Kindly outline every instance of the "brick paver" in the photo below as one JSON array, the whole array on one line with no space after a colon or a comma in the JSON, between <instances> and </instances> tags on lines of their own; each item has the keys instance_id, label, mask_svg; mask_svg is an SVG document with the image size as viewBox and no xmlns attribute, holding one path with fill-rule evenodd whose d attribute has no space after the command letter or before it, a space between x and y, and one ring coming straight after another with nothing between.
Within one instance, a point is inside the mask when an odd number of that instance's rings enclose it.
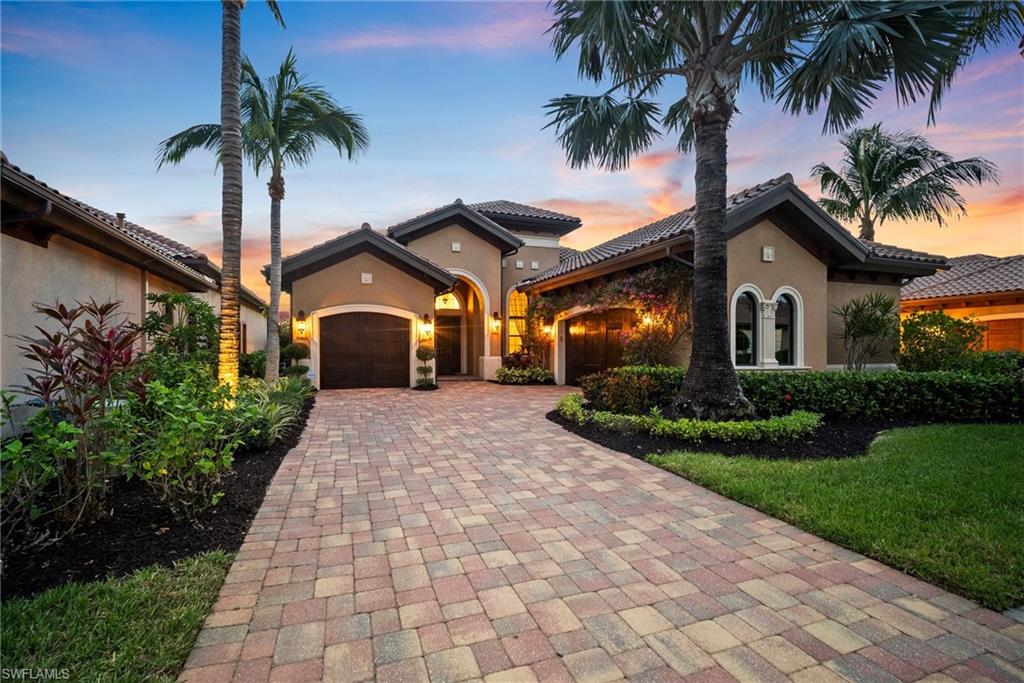
<instances>
[{"instance_id":1,"label":"brick paver","mask_svg":"<svg viewBox=\"0 0 1024 683\"><path fill-rule=\"evenodd\" d=\"M180 677L185 681L416 680L554 681L675 680L715 681L1024 680L1024 625L640 462L569 434L543 417L565 389L553 387L508 388L481 382L457 382L430 393L395 390L322 391L301 443L284 459Z\"/></svg>"}]
</instances>

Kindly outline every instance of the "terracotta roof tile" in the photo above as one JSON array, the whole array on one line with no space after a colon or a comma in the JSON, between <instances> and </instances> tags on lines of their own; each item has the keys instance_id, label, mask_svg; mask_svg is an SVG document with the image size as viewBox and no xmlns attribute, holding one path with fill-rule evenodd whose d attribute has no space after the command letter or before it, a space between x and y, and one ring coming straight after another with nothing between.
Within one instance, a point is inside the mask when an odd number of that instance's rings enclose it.
<instances>
[{"instance_id":1,"label":"terracotta roof tile","mask_svg":"<svg viewBox=\"0 0 1024 683\"><path fill-rule=\"evenodd\" d=\"M859 241L869 249L871 255L877 258L892 259L933 264L943 264L947 261L945 257L923 252L867 240L860 239Z\"/></svg>"},{"instance_id":2,"label":"terracotta roof tile","mask_svg":"<svg viewBox=\"0 0 1024 683\"><path fill-rule=\"evenodd\" d=\"M542 219L568 222L578 224L582 223L580 218L542 208L505 200L493 200L467 205L479 212L490 217L494 215Z\"/></svg>"},{"instance_id":3,"label":"terracotta roof tile","mask_svg":"<svg viewBox=\"0 0 1024 683\"><path fill-rule=\"evenodd\" d=\"M949 269L930 276L917 278L902 287L901 298L905 301L1017 291L1024 291L1024 254L1002 257L979 254L949 258Z\"/></svg>"}]
</instances>

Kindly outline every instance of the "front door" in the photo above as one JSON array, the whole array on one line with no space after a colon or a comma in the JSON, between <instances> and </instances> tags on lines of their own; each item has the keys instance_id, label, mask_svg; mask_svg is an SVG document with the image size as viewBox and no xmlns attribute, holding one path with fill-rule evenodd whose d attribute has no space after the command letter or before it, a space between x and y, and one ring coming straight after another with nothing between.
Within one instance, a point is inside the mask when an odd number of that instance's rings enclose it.
<instances>
[{"instance_id":1,"label":"front door","mask_svg":"<svg viewBox=\"0 0 1024 683\"><path fill-rule=\"evenodd\" d=\"M438 316L436 320L435 338L436 346L436 366L437 376L458 374L461 370L461 316Z\"/></svg>"},{"instance_id":2,"label":"front door","mask_svg":"<svg viewBox=\"0 0 1024 683\"><path fill-rule=\"evenodd\" d=\"M611 309L606 311L584 314L566 321L568 336L565 355L566 361L566 375L565 380L567 384L576 384L580 377L621 365L622 359L622 349L621 334L632 327L634 315L632 309Z\"/></svg>"}]
</instances>

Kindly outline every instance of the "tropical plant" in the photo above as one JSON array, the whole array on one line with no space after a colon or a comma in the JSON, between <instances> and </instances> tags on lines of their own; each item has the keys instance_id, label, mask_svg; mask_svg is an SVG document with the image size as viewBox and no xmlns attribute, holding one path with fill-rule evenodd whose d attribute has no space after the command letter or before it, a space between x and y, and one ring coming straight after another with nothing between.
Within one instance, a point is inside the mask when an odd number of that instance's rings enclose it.
<instances>
[{"instance_id":1,"label":"tropical plant","mask_svg":"<svg viewBox=\"0 0 1024 683\"><path fill-rule=\"evenodd\" d=\"M1019 39L1024 25L1016 2L950 4L918 1L819 3L787 2L649 2L558 0L554 1L553 47L558 58L579 46L579 74L598 83L610 80L611 87L596 96L563 95L546 106L571 167L598 165L613 171L628 167L633 157L649 148L664 129L678 132L679 151L696 151L695 258L692 354L680 399L691 414L708 417L750 414L750 405L740 389L728 350L725 220L727 134L742 83L755 84L763 97L778 100L787 112L796 114L824 109L824 129L837 132L855 123L891 76L901 104L930 96L933 112L954 74L974 50L995 44L1009 36ZM651 99L675 77L685 82L685 93L664 111Z\"/></svg>"},{"instance_id":2,"label":"tropical plant","mask_svg":"<svg viewBox=\"0 0 1024 683\"><path fill-rule=\"evenodd\" d=\"M360 116L341 106L320 85L310 82L298 70L295 54L290 50L276 74L263 80L248 59L242 60L242 148L257 175L266 169L270 175L268 190L271 202L270 217L270 264L269 268L270 300L267 315L267 335L265 381L271 385L278 377L280 354L278 320L281 286L281 203L285 195L285 165L301 167L309 163L319 142L325 142L350 159L368 147L369 137ZM221 125L200 123L162 141L159 151L160 163L178 163L190 152L198 149L219 150L221 143Z\"/></svg>"},{"instance_id":3,"label":"tropical plant","mask_svg":"<svg viewBox=\"0 0 1024 683\"><path fill-rule=\"evenodd\" d=\"M948 154L932 147L922 135L911 131L895 132L886 131L878 124L869 127L854 129L839 138L844 151L841 167L837 170L822 162L811 169L811 176L819 179L824 197L818 201L824 209L840 220L859 223L861 239L874 241L876 229L889 219L900 220L923 219L943 225L949 214L966 215L966 202L958 190L958 185L979 185L986 181L998 181L998 172L995 164L979 156L956 161Z\"/></svg>"},{"instance_id":4,"label":"tropical plant","mask_svg":"<svg viewBox=\"0 0 1024 683\"><path fill-rule=\"evenodd\" d=\"M971 356L978 355L984 336L984 326L969 318L954 318L941 311L916 312L902 321L898 364L901 369L915 371L925 371L963 369Z\"/></svg>"},{"instance_id":5,"label":"tropical plant","mask_svg":"<svg viewBox=\"0 0 1024 683\"><path fill-rule=\"evenodd\" d=\"M898 307L894 298L878 291L851 300L833 310L833 314L837 315L842 320L842 328L838 334L843 343L846 370L863 370L867 363L884 352L895 352L898 343L899 327Z\"/></svg>"},{"instance_id":6,"label":"tropical plant","mask_svg":"<svg viewBox=\"0 0 1024 683\"><path fill-rule=\"evenodd\" d=\"M46 322L36 328L42 336L38 338L20 336L22 355L38 367L26 374L27 384L16 388L23 393L40 399L45 406L42 419L51 421L56 425L65 422L75 430L59 430L63 441L74 437L74 452L68 455L62 445L52 451L52 463L57 472L52 508L66 531L70 532L80 521L94 519L101 511L110 471L125 454L127 435L116 415L120 389L128 383L137 359L132 349L140 333L119 310L119 302L100 304L91 299L70 308L57 301L52 306L34 305Z\"/></svg>"},{"instance_id":7,"label":"tropical plant","mask_svg":"<svg viewBox=\"0 0 1024 683\"><path fill-rule=\"evenodd\" d=\"M219 320L209 304L188 293L181 292L149 293L147 299L150 307L140 328L146 339L147 349L158 353L189 357L213 362L215 357Z\"/></svg>"}]
</instances>

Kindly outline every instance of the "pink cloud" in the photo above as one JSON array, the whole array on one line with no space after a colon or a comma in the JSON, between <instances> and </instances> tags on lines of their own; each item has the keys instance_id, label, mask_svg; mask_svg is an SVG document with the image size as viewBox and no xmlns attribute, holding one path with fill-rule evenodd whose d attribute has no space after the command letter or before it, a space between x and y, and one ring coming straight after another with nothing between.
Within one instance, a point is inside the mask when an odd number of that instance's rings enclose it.
<instances>
[{"instance_id":1,"label":"pink cloud","mask_svg":"<svg viewBox=\"0 0 1024 683\"><path fill-rule=\"evenodd\" d=\"M546 47L545 31L550 27L551 20L542 4L531 4L517 5L515 11L482 17L474 22L452 26L431 26L401 25L372 28L328 39L322 42L323 49L332 52L343 52L382 49L433 48L456 51L481 52L500 50L521 49L527 46Z\"/></svg>"}]
</instances>

